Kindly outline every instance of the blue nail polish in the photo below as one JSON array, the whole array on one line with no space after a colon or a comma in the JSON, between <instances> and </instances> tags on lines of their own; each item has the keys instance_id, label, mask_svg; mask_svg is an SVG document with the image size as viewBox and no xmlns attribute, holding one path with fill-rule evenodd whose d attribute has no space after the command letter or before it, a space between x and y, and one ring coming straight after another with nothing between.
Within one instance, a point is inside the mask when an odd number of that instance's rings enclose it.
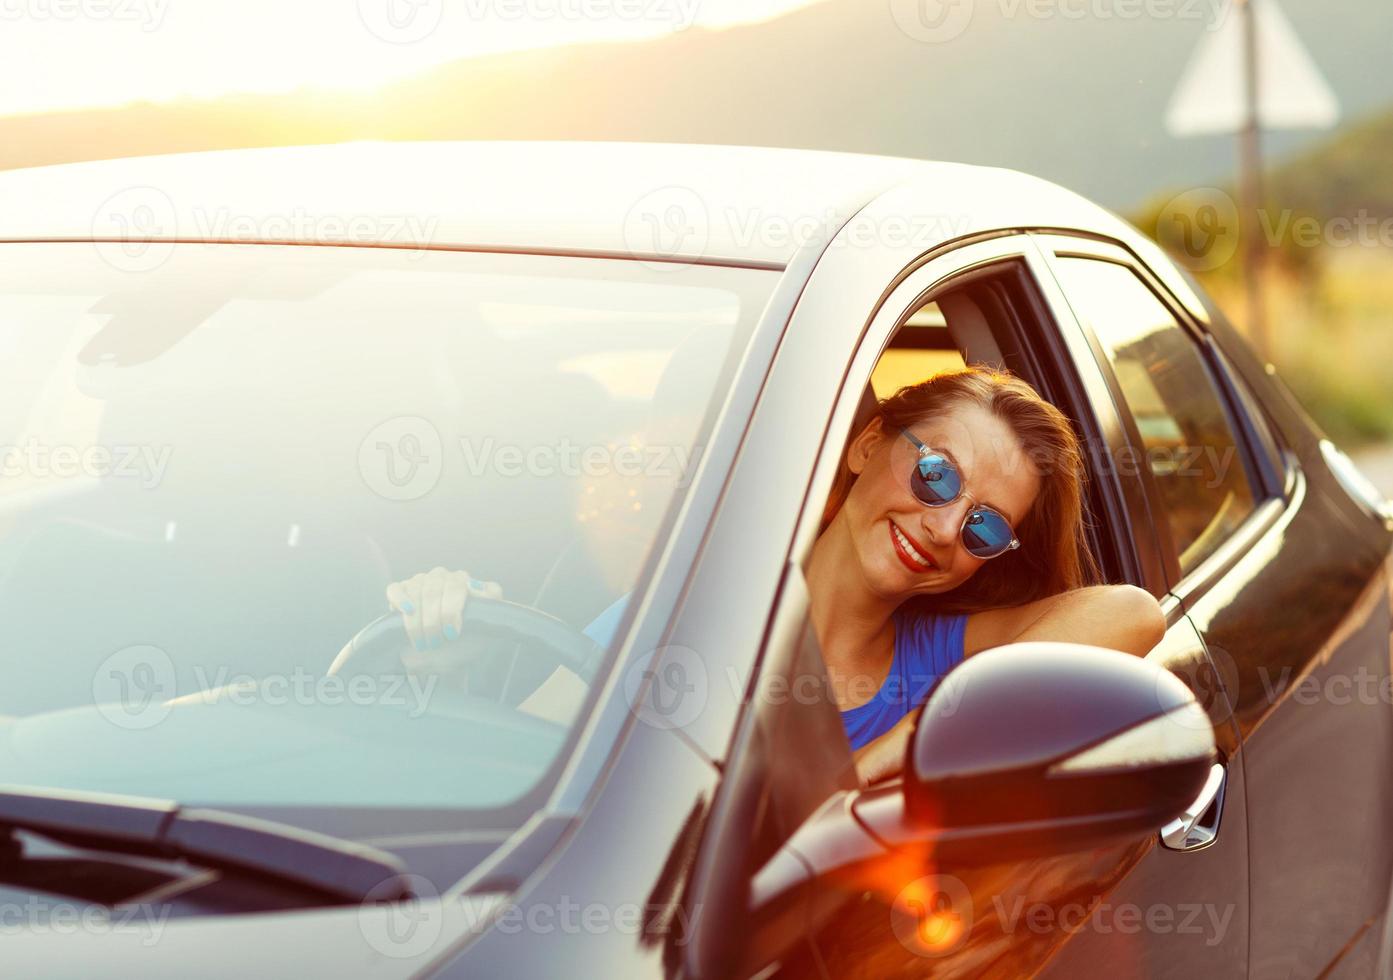
<instances>
[{"instance_id":1,"label":"blue nail polish","mask_svg":"<svg viewBox=\"0 0 1393 980\"><path fill-rule=\"evenodd\" d=\"M443 642L441 638L437 636L432 638L430 642L430 648L435 649L439 647Z\"/></svg>"},{"instance_id":2,"label":"blue nail polish","mask_svg":"<svg viewBox=\"0 0 1393 980\"><path fill-rule=\"evenodd\" d=\"M421 652L425 650L426 646L423 640L418 638L414 643L416 651Z\"/></svg>"},{"instance_id":3,"label":"blue nail polish","mask_svg":"<svg viewBox=\"0 0 1393 980\"><path fill-rule=\"evenodd\" d=\"M407 600L402 602L401 606L401 610L405 613L409 614L414 613L414 605L411 601Z\"/></svg>"},{"instance_id":4,"label":"blue nail polish","mask_svg":"<svg viewBox=\"0 0 1393 980\"><path fill-rule=\"evenodd\" d=\"M485 589L485 584L483 581L472 578L470 578L468 584L470 588L481 591Z\"/></svg>"},{"instance_id":5,"label":"blue nail polish","mask_svg":"<svg viewBox=\"0 0 1393 980\"><path fill-rule=\"evenodd\" d=\"M452 624L447 624L444 630L445 637L449 640L454 640L458 638L459 632L457 628Z\"/></svg>"}]
</instances>

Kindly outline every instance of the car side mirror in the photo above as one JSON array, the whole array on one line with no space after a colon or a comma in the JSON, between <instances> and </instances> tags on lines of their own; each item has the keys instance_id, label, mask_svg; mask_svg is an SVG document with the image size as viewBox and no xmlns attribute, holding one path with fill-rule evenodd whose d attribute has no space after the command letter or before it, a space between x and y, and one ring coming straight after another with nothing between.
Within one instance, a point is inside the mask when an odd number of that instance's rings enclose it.
<instances>
[{"instance_id":1,"label":"car side mirror","mask_svg":"<svg viewBox=\"0 0 1393 980\"><path fill-rule=\"evenodd\" d=\"M750 910L759 918L796 903L813 923L835 911L837 897L886 880L886 869L953 868L1062 854L1152 834L1187 810L1204 789L1217 753L1211 722L1184 683L1164 668L1129 654L1083 645L1029 641L979 653L946 676L933 690L918 719L907 753L902 782L838 794L805 822L753 878Z\"/></svg>"},{"instance_id":2,"label":"car side mirror","mask_svg":"<svg viewBox=\"0 0 1393 980\"><path fill-rule=\"evenodd\" d=\"M1213 731L1207 714L1181 680L1153 663L1116 651L1065 643L1021 643L978 654L940 682L922 711L907 753L902 793L866 793L855 813L893 847L932 837L938 858L972 863L1055 854L1094 846L1107 840L1153 832L1186 809L1203 788L1215 758Z\"/></svg>"}]
</instances>

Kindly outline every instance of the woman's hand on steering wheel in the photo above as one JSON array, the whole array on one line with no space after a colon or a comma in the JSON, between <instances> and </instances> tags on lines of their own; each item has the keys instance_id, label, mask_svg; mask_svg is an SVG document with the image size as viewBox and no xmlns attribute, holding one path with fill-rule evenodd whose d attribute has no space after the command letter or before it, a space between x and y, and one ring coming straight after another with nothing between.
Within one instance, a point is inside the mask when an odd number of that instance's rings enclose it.
<instances>
[{"instance_id":1,"label":"woman's hand on steering wheel","mask_svg":"<svg viewBox=\"0 0 1393 980\"><path fill-rule=\"evenodd\" d=\"M389 606L401 615L410 641L418 652L439 647L444 641L457 639L461 633L463 610L470 594L496 599L502 597L502 588L498 583L477 580L464 570L452 571L439 566L427 572L419 573L405 580L390 584L385 591Z\"/></svg>"}]
</instances>

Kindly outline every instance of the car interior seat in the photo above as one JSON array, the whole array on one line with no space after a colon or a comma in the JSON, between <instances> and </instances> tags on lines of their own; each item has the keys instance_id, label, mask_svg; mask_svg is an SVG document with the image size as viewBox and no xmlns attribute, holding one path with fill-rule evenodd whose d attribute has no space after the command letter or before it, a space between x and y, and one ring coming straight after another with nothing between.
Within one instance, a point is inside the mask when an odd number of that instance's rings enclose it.
<instances>
[{"instance_id":1,"label":"car interior seat","mask_svg":"<svg viewBox=\"0 0 1393 980\"><path fill-rule=\"evenodd\" d=\"M971 298L964 289L945 294L937 299L938 306L943 313L949 333L967 365L980 365L997 369L1003 368L1006 362L986 316L976 301Z\"/></svg>"}]
</instances>

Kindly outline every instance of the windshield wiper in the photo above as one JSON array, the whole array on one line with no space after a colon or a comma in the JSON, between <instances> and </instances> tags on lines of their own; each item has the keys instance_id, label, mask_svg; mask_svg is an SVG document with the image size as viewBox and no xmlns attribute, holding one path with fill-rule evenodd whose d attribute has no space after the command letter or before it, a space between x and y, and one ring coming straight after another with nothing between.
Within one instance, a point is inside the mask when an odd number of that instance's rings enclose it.
<instances>
[{"instance_id":1,"label":"windshield wiper","mask_svg":"<svg viewBox=\"0 0 1393 980\"><path fill-rule=\"evenodd\" d=\"M395 901L411 896L405 865L396 856L373 847L266 820L205 808L185 808L173 801L36 787L0 785L0 864L5 860L5 843L17 849L14 831L25 831L83 848L183 860L212 869L242 872L308 887L341 899Z\"/></svg>"}]
</instances>

